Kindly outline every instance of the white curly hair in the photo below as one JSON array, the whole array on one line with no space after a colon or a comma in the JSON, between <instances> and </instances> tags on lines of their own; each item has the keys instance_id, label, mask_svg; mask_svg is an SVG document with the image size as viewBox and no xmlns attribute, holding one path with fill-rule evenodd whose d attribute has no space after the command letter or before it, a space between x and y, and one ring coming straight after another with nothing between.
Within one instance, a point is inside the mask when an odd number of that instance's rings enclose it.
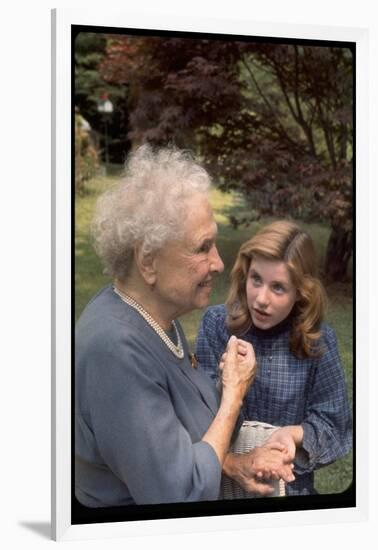
<instances>
[{"instance_id":1,"label":"white curly hair","mask_svg":"<svg viewBox=\"0 0 378 550\"><path fill-rule=\"evenodd\" d=\"M189 152L170 147L155 149L148 145L142 145L129 155L126 165L125 177L114 187L101 195L98 199L92 225L92 232L95 250L104 263L106 273L121 280L126 280L132 264L134 246L138 243L141 247L142 253L146 255L156 252L170 240L183 237L184 231L184 224L188 201L196 193L208 194L211 183L208 173L192 156Z\"/></svg>"}]
</instances>

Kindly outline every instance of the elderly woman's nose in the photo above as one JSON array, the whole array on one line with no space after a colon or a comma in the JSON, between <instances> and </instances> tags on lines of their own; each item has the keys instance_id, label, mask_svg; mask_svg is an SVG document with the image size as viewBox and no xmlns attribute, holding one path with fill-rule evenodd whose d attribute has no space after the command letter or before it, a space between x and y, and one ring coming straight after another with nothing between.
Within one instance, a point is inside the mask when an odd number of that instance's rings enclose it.
<instances>
[{"instance_id":1,"label":"elderly woman's nose","mask_svg":"<svg viewBox=\"0 0 378 550\"><path fill-rule=\"evenodd\" d=\"M214 245L211 250L210 265L212 271L219 272L223 272L224 268L224 265L216 246Z\"/></svg>"}]
</instances>

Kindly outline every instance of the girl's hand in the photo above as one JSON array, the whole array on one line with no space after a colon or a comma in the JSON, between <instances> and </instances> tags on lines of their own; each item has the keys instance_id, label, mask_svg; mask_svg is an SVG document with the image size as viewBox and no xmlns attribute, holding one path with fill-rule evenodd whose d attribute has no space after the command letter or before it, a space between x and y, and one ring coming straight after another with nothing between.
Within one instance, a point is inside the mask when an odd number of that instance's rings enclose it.
<instances>
[{"instance_id":1,"label":"girl's hand","mask_svg":"<svg viewBox=\"0 0 378 550\"><path fill-rule=\"evenodd\" d=\"M285 447L285 451L290 461L293 461L294 459L297 447L302 443L303 437L303 429L299 426L286 426L275 430L266 442L264 446L271 448L273 448L277 443Z\"/></svg>"}]
</instances>

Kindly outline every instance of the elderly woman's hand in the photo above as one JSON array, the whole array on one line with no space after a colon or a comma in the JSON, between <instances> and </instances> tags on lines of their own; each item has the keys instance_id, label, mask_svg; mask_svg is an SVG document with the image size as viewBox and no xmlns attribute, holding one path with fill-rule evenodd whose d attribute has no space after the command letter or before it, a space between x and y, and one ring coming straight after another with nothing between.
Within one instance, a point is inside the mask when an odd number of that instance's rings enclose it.
<instances>
[{"instance_id":1,"label":"elderly woman's hand","mask_svg":"<svg viewBox=\"0 0 378 550\"><path fill-rule=\"evenodd\" d=\"M242 400L254 379L257 365L254 351L252 345L231 335L226 351L223 355L219 367L221 374L222 391L225 397L228 395L235 397L235 396Z\"/></svg>"},{"instance_id":2,"label":"elderly woman's hand","mask_svg":"<svg viewBox=\"0 0 378 550\"><path fill-rule=\"evenodd\" d=\"M224 471L228 476L233 478L243 488L249 492L255 492L264 495L268 495L273 491L273 487L269 481L282 478L286 482L292 482L295 478L292 471L293 465L288 459L283 447L278 444L275 448L265 447L256 447L247 453L239 454L229 453L224 463Z\"/></svg>"}]
</instances>

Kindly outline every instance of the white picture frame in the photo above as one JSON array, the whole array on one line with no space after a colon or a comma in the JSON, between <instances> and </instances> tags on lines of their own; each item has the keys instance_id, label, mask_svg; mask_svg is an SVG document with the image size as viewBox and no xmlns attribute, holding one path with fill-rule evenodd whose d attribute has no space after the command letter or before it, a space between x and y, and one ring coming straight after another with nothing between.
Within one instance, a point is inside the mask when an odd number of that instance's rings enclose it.
<instances>
[{"instance_id":1,"label":"white picture frame","mask_svg":"<svg viewBox=\"0 0 378 550\"><path fill-rule=\"evenodd\" d=\"M52 236L53 244L52 289L52 499L52 535L55 540L70 540L184 532L239 529L250 529L254 527L283 526L359 521L368 518L368 476L367 451L369 444L366 427L369 407L368 396L369 381L365 369L362 377L359 373L368 363L368 334L360 320L368 309L368 287L357 283L368 270L368 221L369 202L367 186L361 182L367 182L368 150L367 125L368 83L367 74L368 34L365 29L254 22L250 20L190 19L125 12L68 10L52 11L52 91L53 99L52 122L52 181L53 218ZM356 507L252 514L209 516L73 525L71 521L71 447L72 443L71 422L72 403L71 356L71 307L73 290L71 279L72 241L71 153L72 149L71 134L71 29L72 25L213 33L352 42L356 43L356 191L356 273L356 344L355 351L356 379L355 399L356 403Z\"/></svg>"}]
</instances>

